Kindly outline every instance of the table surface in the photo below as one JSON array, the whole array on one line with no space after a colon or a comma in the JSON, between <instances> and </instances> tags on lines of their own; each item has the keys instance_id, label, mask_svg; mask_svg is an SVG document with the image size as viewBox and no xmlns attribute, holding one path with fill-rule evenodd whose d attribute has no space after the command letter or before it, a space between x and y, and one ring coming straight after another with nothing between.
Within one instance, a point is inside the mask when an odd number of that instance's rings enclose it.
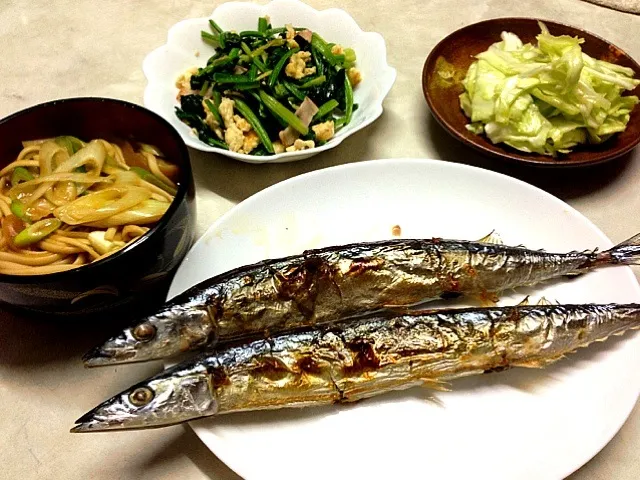
<instances>
[{"instance_id":1,"label":"table surface","mask_svg":"<svg viewBox=\"0 0 640 480\"><path fill-rule=\"evenodd\" d=\"M226 211L249 196L281 180L329 166L377 158L422 157L465 163L500 171L539 186L569 203L593 222L616 243L640 231L637 218L640 207L640 149L618 161L593 169L560 171L518 170L484 158L455 142L433 120L423 100L420 78L423 62L430 49L447 34L469 23L501 16L533 16L577 25L611 41L640 60L640 37L631 33L640 30L640 17L573 0L396 0L390 13L388 0L307 1L318 10L338 6L349 12L364 30L381 32L387 43L389 63L398 70L397 81L385 102L385 113L371 126L344 141L341 147L297 163L265 166L247 165L218 156L190 151L197 188L198 235ZM0 309L0 462L3 478L130 479L163 478L231 480L239 478L201 443L188 426L176 426L159 430L93 435L71 435L67 431L77 417L104 399L161 369L160 363L87 370L82 368L80 357L88 348L106 337L110 325L70 324L63 326L19 318ZM0 75L4 82L0 95L0 117L43 101L72 96L106 96L142 103L145 81L140 64L147 53L164 43L169 27L183 19L209 15L220 2L192 1L112 0L105 3L87 0L10 1L0 5L0 43L3 47ZM638 478L640 471L640 408L639 403L616 437L592 460L569 478L573 480L615 478L619 480Z\"/></svg>"}]
</instances>

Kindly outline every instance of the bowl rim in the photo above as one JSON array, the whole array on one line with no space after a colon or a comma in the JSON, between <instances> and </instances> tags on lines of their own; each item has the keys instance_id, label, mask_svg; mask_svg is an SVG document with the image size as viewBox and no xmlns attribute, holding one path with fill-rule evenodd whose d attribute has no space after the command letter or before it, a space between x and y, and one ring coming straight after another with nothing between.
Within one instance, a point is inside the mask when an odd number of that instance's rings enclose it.
<instances>
[{"instance_id":1,"label":"bowl rim","mask_svg":"<svg viewBox=\"0 0 640 480\"><path fill-rule=\"evenodd\" d=\"M298 5L317 16L325 12L329 12L348 17L352 22L358 34L375 36L380 39L382 47L380 54L382 73L376 76L379 80L380 102L372 105L372 115L358 124L352 123L344 127L339 136L335 136L323 145L315 146L307 150L291 152L284 152L261 156L235 152L209 145L203 142L196 136L190 138L178 129L178 133L189 147L207 154L218 154L237 161L256 164L283 163L299 160L327 151L339 146L345 139L370 125L381 116L384 110L384 101L389 94L397 78L397 70L389 64L387 44L381 33L373 31L365 31L351 14L342 8L334 7L323 9L318 9L300 0L272 0L265 4L258 4L239 1L229 1L216 6L209 16L191 17L179 21L169 27L164 43L160 46L150 51L143 60L142 65L143 72L147 81L144 90L144 105L151 109L148 98L152 86L161 84L154 81L149 72L149 65L155 55L165 52L170 44L172 30L179 25L213 18L219 8L254 9L259 10L258 14L266 14L266 10L270 8L286 7L287 4Z\"/></svg>"},{"instance_id":2,"label":"bowl rim","mask_svg":"<svg viewBox=\"0 0 640 480\"><path fill-rule=\"evenodd\" d=\"M511 153L500 144L492 144L501 151L493 150L462 135L458 129L453 126L438 113L438 109L428 90L428 82L427 78L431 65L435 64L436 54L452 37L468 29L488 24L503 23L507 24L512 21L541 22L546 25L564 27L586 34L602 42L608 46L613 47L622 54L633 64L636 74L640 74L640 64L628 53L611 42L600 36L577 26L553 20L534 17L519 17L508 16L504 17L496 17L469 24L453 31L440 40L429 52L422 69L422 84L423 94L432 115L443 128L458 141L488 156L511 162L517 165L523 165L547 168L567 168L592 166L616 159L630 152L640 143L640 135L616 152L605 151L595 158L577 161L564 162L560 161L552 162L548 160L540 159L540 155L519 151ZM504 30L509 30L507 25Z\"/></svg>"},{"instance_id":3,"label":"bowl rim","mask_svg":"<svg viewBox=\"0 0 640 480\"><path fill-rule=\"evenodd\" d=\"M104 97L85 96L58 99L37 104L15 112L0 120L0 126L20 116L41 108L54 106L58 104L89 102L116 104L126 108L137 110L152 117L165 127L181 154L186 160L184 168L180 167L180 175L181 181L178 187L177 192L167 211L154 227L130 244L103 259L72 269L60 272L32 275L17 275L0 273L0 283L26 284L72 280L89 274L93 271L105 267L111 262L128 253L142 245L159 230L165 227L187 194L192 174L192 170L188 150L182 138L171 124L158 114L143 106L116 98Z\"/></svg>"}]
</instances>

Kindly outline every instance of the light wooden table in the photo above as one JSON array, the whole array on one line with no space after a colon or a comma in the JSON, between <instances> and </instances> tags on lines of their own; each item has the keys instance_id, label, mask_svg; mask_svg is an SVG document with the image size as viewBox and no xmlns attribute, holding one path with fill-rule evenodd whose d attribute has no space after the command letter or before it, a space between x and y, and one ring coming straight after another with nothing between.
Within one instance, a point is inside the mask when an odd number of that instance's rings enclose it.
<instances>
[{"instance_id":1,"label":"light wooden table","mask_svg":"<svg viewBox=\"0 0 640 480\"><path fill-rule=\"evenodd\" d=\"M384 115L367 129L349 138L337 149L298 163L268 166L245 165L221 157L191 152L197 186L198 234L232 206L268 186L292 176L333 165L377 158L402 157L429 157L471 164L502 171L537 185L568 202L602 229L615 242L640 231L640 194L640 149L622 160L600 168L581 171L516 171L482 158L453 141L432 119L423 100L420 79L423 62L431 48L445 35L469 23L498 16L534 16L574 24L606 38L640 59L640 18L575 0L396 0L391 11L389 0L357 1L308 0L317 9L339 6L351 13L363 29L380 32L386 39L390 64L399 70L397 81L385 103ZM225 480L239 478L211 454L188 427L179 426L158 430L102 435L70 435L67 430L78 416L97 403L160 369L159 363L84 371L79 356L107 335L108 326L85 324L56 325L20 319L0 310L0 478L135 479L145 478L214 479ZM141 103L145 81L140 67L145 54L164 43L168 28L179 20L208 15L219 2L176 0L166 1L6 0L0 4L0 42L2 46L0 108L2 116L37 103L57 98L88 95L114 97ZM572 479L635 479L640 477L640 409L638 405L611 444L574 475Z\"/></svg>"}]
</instances>

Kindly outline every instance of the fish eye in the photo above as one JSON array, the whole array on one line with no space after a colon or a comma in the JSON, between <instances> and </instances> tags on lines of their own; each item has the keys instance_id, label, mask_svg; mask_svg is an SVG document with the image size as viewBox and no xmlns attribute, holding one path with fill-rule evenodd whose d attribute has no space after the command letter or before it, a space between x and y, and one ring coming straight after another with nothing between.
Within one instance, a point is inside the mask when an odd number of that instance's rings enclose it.
<instances>
[{"instance_id":1,"label":"fish eye","mask_svg":"<svg viewBox=\"0 0 640 480\"><path fill-rule=\"evenodd\" d=\"M138 406L143 406L148 404L154 397L154 392L150 388L146 387L139 387L129 394L129 400L133 405Z\"/></svg>"},{"instance_id":2,"label":"fish eye","mask_svg":"<svg viewBox=\"0 0 640 480\"><path fill-rule=\"evenodd\" d=\"M151 340L155 337L156 333L156 328L152 325L148 323L143 323L138 325L132 330L132 334L135 339L142 342L147 342Z\"/></svg>"}]
</instances>

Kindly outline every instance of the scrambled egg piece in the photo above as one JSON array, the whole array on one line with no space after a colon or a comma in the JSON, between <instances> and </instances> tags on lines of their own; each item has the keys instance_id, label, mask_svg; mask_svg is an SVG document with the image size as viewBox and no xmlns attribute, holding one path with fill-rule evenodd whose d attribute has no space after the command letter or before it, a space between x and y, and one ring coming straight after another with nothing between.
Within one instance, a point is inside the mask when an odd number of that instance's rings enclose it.
<instances>
[{"instance_id":1,"label":"scrambled egg piece","mask_svg":"<svg viewBox=\"0 0 640 480\"><path fill-rule=\"evenodd\" d=\"M292 55L285 69L285 72L287 76L297 79L300 79L306 76L314 74L316 71L316 67L306 67L306 63L310 60L311 56L311 52L304 51L300 51Z\"/></svg>"},{"instance_id":2,"label":"scrambled egg piece","mask_svg":"<svg viewBox=\"0 0 640 480\"><path fill-rule=\"evenodd\" d=\"M333 137L335 132L333 119L313 126L312 129L315 133L317 141L327 141Z\"/></svg>"},{"instance_id":3,"label":"scrambled egg piece","mask_svg":"<svg viewBox=\"0 0 640 480\"><path fill-rule=\"evenodd\" d=\"M285 152L285 148L283 144L279 141L274 141L276 142L273 142L274 153L276 153L276 154Z\"/></svg>"},{"instance_id":4,"label":"scrambled egg piece","mask_svg":"<svg viewBox=\"0 0 640 480\"><path fill-rule=\"evenodd\" d=\"M353 87L357 86L362 80L362 74L357 68L353 67L347 70L347 75L352 86Z\"/></svg>"},{"instance_id":5,"label":"scrambled egg piece","mask_svg":"<svg viewBox=\"0 0 640 480\"><path fill-rule=\"evenodd\" d=\"M300 139L296 139L293 145L289 147L286 148L286 151L289 152L297 151L301 151L315 147L315 144L313 140L304 141Z\"/></svg>"},{"instance_id":6,"label":"scrambled egg piece","mask_svg":"<svg viewBox=\"0 0 640 480\"><path fill-rule=\"evenodd\" d=\"M299 44L294 40L295 35L296 37L296 32L291 24L287 24L285 25L286 29L286 35L287 45L291 48L298 48Z\"/></svg>"},{"instance_id":7,"label":"scrambled egg piece","mask_svg":"<svg viewBox=\"0 0 640 480\"><path fill-rule=\"evenodd\" d=\"M339 55L344 54L344 50L342 46L338 44L335 44L331 49L331 53L335 55Z\"/></svg>"},{"instance_id":8,"label":"scrambled egg piece","mask_svg":"<svg viewBox=\"0 0 640 480\"><path fill-rule=\"evenodd\" d=\"M177 79L175 85L179 90L178 97L184 95L192 93L190 84L190 80L193 75L197 73L199 67L192 67L180 75Z\"/></svg>"},{"instance_id":9,"label":"scrambled egg piece","mask_svg":"<svg viewBox=\"0 0 640 480\"><path fill-rule=\"evenodd\" d=\"M224 123L225 128L224 135L224 139L228 146L230 151L241 153L249 153L259 145L259 139L255 131L253 131L250 125L245 119L238 115L234 115L234 106L235 102L227 97L223 97L219 107L219 111Z\"/></svg>"},{"instance_id":10,"label":"scrambled egg piece","mask_svg":"<svg viewBox=\"0 0 640 480\"><path fill-rule=\"evenodd\" d=\"M243 146L242 148L244 152L249 153L259 145L260 141L258 136L256 132L251 129L244 137Z\"/></svg>"}]
</instances>

